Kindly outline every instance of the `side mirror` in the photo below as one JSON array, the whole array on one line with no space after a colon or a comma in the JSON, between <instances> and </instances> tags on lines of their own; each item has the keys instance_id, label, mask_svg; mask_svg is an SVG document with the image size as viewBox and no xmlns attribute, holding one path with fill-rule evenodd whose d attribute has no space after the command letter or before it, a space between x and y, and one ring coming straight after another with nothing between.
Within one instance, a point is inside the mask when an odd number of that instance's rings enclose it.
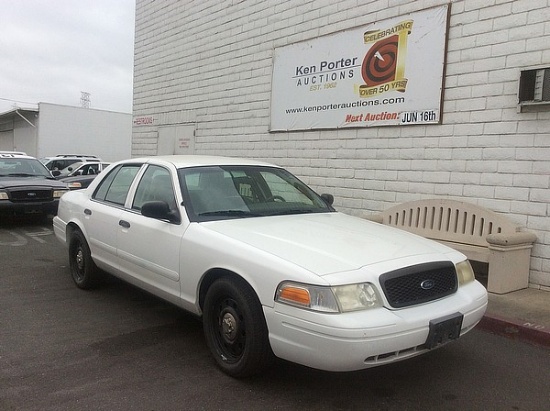
<instances>
[{"instance_id":1,"label":"side mirror","mask_svg":"<svg viewBox=\"0 0 550 411\"><path fill-rule=\"evenodd\" d=\"M146 217L154 218L156 219L167 220L172 223L179 224L181 220L178 212L172 212L169 207L167 203L163 201L151 201L143 204L141 208L141 214Z\"/></svg>"},{"instance_id":2,"label":"side mirror","mask_svg":"<svg viewBox=\"0 0 550 411\"><path fill-rule=\"evenodd\" d=\"M333 195L324 193L325 194L321 194L321 198L325 201L324 202L330 206L332 206L334 202L334 197Z\"/></svg>"},{"instance_id":3,"label":"side mirror","mask_svg":"<svg viewBox=\"0 0 550 411\"><path fill-rule=\"evenodd\" d=\"M54 170L50 173L55 177L56 177L60 175L62 173L58 170Z\"/></svg>"}]
</instances>

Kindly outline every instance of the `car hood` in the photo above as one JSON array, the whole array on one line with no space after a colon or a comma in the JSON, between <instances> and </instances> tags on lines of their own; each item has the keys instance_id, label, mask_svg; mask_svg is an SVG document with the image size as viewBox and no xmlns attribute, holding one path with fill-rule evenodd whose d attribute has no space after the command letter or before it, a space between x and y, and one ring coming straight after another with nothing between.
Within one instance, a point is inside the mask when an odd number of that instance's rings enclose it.
<instances>
[{"instance_id":1,"label":"car hood","mask_svg":"<svg viewBox=\"0 0 550 411\"><path fill-rule=\"evenodd\" d=\"M0 189L8 189L28 187L30 186L35 187L53 188L57 188L61 189L66 188L67 185L52 178L51 179L44 177L0 177Z\"/></svg>"},{"instance_id":2,"label":"car hood","mask_svg":"<svg viewBox=\"0 0 550 411\"><path fill-rule=\"evenodd\" d=\"M362 267L387 261L411 257L425 256L433 259L436 254L442 259L449 259L445 254L457 252L436 242L393 228L362 219L336 212L331 213L236 219L202 223L203 227L293 263L318 275L326 275L339 272L356 270Z\"/></svg>"}]
</instances>

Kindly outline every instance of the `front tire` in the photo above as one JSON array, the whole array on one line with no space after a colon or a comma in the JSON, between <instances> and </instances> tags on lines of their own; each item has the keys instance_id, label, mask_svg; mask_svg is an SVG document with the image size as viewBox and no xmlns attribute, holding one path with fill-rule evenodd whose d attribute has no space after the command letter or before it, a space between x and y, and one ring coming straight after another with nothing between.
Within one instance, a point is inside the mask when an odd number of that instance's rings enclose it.
<instances>
[{"instance_id":1,"label":"front tire","mask_svg":"<svg viewBox=\"0 0 550 411\"><path fill-rule=\"evenodd\" d=\"M234 377L246 377L258 373L269 365L274 357L269 343L267 327L260 302L252 288L244 281L238 278L224 277L215 281L211 286L206 295L203 314L203 328L207 344L219 367L227 374Z\"/></svg>"},{"instance_id":2,"label":"front tire","mask_svg":"<svg viewBox=\"0 0 550 411\"><path fill-rule=\"evenodd\" d=\"M76 230L71 235L69 246L69 262L71 275L78 288L85 289L91 289L97 286L99 279L98 269L91 256L90 250L86 240L81 231Z\"/></svg>"}]
</instances>

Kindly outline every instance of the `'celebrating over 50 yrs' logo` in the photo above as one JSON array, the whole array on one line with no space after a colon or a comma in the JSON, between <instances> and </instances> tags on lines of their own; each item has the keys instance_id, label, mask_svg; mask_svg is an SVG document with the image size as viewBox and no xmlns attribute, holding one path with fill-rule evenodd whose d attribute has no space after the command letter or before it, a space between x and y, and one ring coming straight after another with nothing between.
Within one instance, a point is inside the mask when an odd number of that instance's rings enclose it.
<instances>
[{"instance_id":1,"label":"'celebrating over 50 yrs' logo","mask_svg":"<svg viewBox=\"0 0 550 411\"><path fill-rule=\"evenodd\" d=\"M375 30L364 32L364 43L367 44L373 43L364 58L361 68L361 75L365 84L359 85L359 93L360 97L366 98L392 91L405 92L408 80L405 77L405 64L407 49L407 39L412 30L413 20L406 20L385 30Z\"/></svg>"}]
</instances>

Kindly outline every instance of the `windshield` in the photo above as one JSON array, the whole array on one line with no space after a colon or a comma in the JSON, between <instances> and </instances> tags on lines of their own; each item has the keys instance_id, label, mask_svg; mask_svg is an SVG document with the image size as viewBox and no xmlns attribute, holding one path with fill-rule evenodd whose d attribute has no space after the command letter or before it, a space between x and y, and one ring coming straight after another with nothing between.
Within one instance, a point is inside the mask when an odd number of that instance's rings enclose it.
<instances>
[{"instance_id":1,"label":"windshield","mask_svg":"<svg viewBox=\"0 0 550 411\"><path fill-rule=\"evenodd\" d=\"M279 168L271 167L247 166L215 166L213 167L199 167L180 169L178 173L181 187L187 212L191 221L204 221L234 218L328 212L335 211L323 199L301 181L287 171Z\"/></svg>"},{"instance_id":2,"label":"windshield","mask_svg":"<svg viewBox=\"0 0 550 411\"><path fill-rule=\"evenodd\" d=\"M0 177L39 177L52 178L50 173L41 162L33 158L15 158L0 158Z\"/></svg>"}]
</instances>

